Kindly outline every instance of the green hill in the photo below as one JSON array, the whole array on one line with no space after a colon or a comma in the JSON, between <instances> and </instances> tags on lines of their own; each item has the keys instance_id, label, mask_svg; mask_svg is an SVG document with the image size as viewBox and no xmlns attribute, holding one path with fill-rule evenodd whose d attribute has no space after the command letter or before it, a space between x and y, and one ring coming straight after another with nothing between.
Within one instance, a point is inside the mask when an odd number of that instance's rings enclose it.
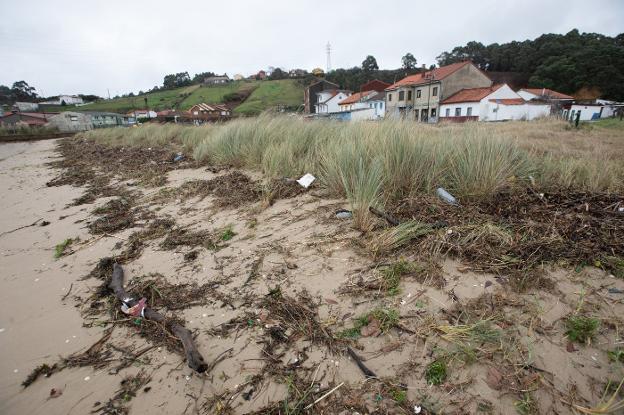
<instances>
[{"instance_id":1,"label":"green hill","mask_svg":"<svg viewBox=\"0 0 624 415\"><path fill-rule=\"evenodd\" d=\"M193 86L184 87L145 94L140 96L119 98L108 100L103 100L82 106L75 107L73 106L44 106L45 111L98 111L122 113L126 113L135 109L145 109L145 103L144 98L147 97L149 108L157 111L171 108L177 106L199 88L199 85L191 85Z\"/></svg>"},{"instance_id":2,"label":"green hill","mask_svg":"<svg viewBox=\"0 0 624 415\"><path fill-rule=\"evenodd\" d=\"M236 81L225 85L205 86L196 85L151 93L138 96L103 100L82 106L49 106L41 107L46 111L96 111L126 113L135 109L145 109L145 103L144 98L147 97L149 108L157 111L174 108L186 110L198 103L225 103L228 94L238 94L242 98L247 97L242 104L234 109L234 114L245 115L256 115L265 110L281 106L293 109L299 108L303 102L303 86L298 80L286 79L285 80L263 81Z\"/></svg>"},{"instance_id":3,"label":"green hill","mask_svg":"<svg viewBox=\"0 0 624 415\"><path fill-rule=\"evenodd\" d=\"M297 80L287 79L286 80L262 81L249 97L239 106L235 108L234 113L242 115L255 115L265 110L281 106L296 109L303 104L304 87L302 83Z\"/></svg>"}]
</instances>

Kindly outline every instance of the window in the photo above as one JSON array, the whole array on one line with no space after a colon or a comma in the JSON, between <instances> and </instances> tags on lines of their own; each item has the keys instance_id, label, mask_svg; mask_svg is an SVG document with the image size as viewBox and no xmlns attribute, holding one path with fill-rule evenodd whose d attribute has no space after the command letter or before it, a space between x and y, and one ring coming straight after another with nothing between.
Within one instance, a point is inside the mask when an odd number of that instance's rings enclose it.
<instances>
[{"instance_id":1,"label":"window","mask_svg":"<svg viewBox=\"0 0 624 415\"><path fill-rule=\"evenodd\" d=\"M416 92L416 98L421 98L421 91L419 88Z\"/></svg>"},{"instance_id":2,"label":"window","mask_svg":"<svg viewBox=\"0 0 624 415\"><path fill-rule=\"evenodd\" d=\"M432 92L432 96L435 96L433 97L437 96L438 92L438 87L434 87Z\"/></svg>"},{"instance_id":3,"label":"window","mask_svg":"<svg viewBox=\"0 0 624 415\"><path fill-rule=\"evenodd\" d=\"M408 92L408 101L411 101L412 99L412 92L410 89Z\"/></svg>"},{"instance_id":4,"label":"window","mask_svg":"<svg viewBox=\"0 0 624 415\"><path fill-rule=\"evenodd\" d=\"M435 118L437 114L437 110L438 109L435 108L431 109L431 117L434 118Z\"/></svg>"},{"instance_id":5,"label":"window","mask_svg":"<svg viewBox=\"0 0 624 415\"><path fill-rule=\"evenodd\" d=\"M392 100L392 94L388 94L388 101L391 102Z\"/></svg>"},{"instance_id":6,"label":"window","mask_svg":"<svg viewBox=\"0 0 624 415\"><path fill-rule=\"evenodd\" d=\"M380 102L379 108L382 109L383 109L383 107L384 103L382 102Z\"/></svg>"},{"instance_id":7,"label":"window","mask_svg":"<svg viewBox=\"0 0 624 415\"><path fill-rule=\"evenodd\" d=\"M468 116L472 116L472 107L468 107L467 110L467 111L466 115Z\"/></svg>"},{"instance_id":8,"label":"window","mask_svg":"<svg viewBox=\"0 0 624 415\"><path fill-rule=\"evenodd\" d=\"M457 108L455 108L455 116L461 116L461 108L459 107Z\"/></svg>"},{"instance_id":9,"label":"window","mask_svg":"<svg viewBox=\"0 0 624 415\"><path fill-rule=\"evenodd\" d=\"M447 108L445 112L445 115L446 117L450 117L450 108Z\"/></svg>"},{"instance_id":10,"label":"window","mask_svg":"<svg viewBox=\"0 0 624 415\"><path fill-rule=\"evenodd\" d=\"M414 112L415 120L418 120L419 118L419 111L417 108Z\"/></svg>"},{"instance_id":11,"label":"window","mask_svg":"<svg viewBox=\"0 0 624 415\"><path fill-rule=\"evenodd\" d=\"M405 100L404 99L405 92L404 91L400 91L399 94L398 100L401 101Z\"/></svg>"}]
</instances>

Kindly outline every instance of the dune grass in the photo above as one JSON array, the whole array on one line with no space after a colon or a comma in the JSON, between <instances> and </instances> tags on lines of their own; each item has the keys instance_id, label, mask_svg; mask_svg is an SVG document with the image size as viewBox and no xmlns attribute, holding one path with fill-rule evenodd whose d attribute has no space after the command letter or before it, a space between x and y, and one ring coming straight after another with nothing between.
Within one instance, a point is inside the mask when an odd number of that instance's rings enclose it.
<instances>
[{"instance_id":1,"label":"dune grass","mask_svg":"<svg viewBox=\"0 0 624 415\"><path fill-rule=\"evenodd\" d=\"M183 146L198 162L229 165L261 171L269 178L282 177L298 177L308 172L318 177L321 184L334 196L347 198L351 204L357 226L364 231L370 229L369 205L383 206L389 202L428 193L441 186L459 198L460 202L486 200L504 187L532 183L541 189L558 188L600 192L620 192L624 190L624 134L618 130L597 127L575 130L562 121L513 122L496 124L468 123L461 125L426 125L409 121L358 122L312 121L299 118L266 114L258 117L234 120L224 124L193 127L174 125L148 125L126 129L101 129L83 134L114 145L132 145L153 146L171 143Z\"/></svg>"}]
</instances>

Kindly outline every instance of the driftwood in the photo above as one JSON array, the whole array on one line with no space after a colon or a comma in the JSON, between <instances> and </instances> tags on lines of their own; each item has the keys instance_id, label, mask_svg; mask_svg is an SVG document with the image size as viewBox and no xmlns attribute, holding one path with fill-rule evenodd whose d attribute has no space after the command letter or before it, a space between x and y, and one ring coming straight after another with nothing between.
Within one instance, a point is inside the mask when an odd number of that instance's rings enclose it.
<instances>
[{"instance_id":1,"label":"driftwood","mask_svg":"<svg viewBox=\"0 0 624 415\"><path fill-rule=\"evenodd\" d=\"M396 226L400 224L399 220L393 216L387 213L381 211L377 209L370 205L369 210L369 211L375 215L384 219L390 223L391 225Z\"/></svg>"},{"instance_id":2,"label":"driftwood","mask_svg":"<svg viewBox=\"0 0 624 415\"><path fill-rule=\"evenodd\" d=\"M366 366L364 364L359 356L355 353L351 347L347 347L347 351L349 355L353 358L357 365L367 378L377 378L377 375L371 370Z\"/></svg>"},{"instance_id":3,"label":"driftwood","mask_svg":"<svg viewBox=\"0 0 624 415\"><path fill-rule=\"evenodd\" d=\"M196 347L193 340L192 333L188 329L174 321L168 321L166 317L146 306L144 312L144 318L164 324L182 343L186 356L188 366L199 373L203 373L207 370L208 366L204 359ZM121 266L115 263L113 267L113 273L111 281L109 285L118 299L128 305L128 307L132 307L140 301L132 297L124 290L123 283L124 274Z\"/></svg>"}]
</instances>

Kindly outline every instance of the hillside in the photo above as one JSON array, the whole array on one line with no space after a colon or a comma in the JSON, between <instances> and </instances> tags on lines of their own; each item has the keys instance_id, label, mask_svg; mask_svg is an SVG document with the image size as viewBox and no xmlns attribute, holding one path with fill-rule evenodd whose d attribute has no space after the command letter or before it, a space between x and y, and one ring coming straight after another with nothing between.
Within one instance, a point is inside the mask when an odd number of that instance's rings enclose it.
<instances>
[{"instance_id":1,"label":"hillside","mask_svg":"<svg viewBox=\"0 0 624 415\"><path fill-rule=\"evenodd\" d=\"M303 104L304 86L299 80L287 79L285 80L265 81L261 82L258 88L239 106L234 111L235 114L246 115L256 115L265 110L280 106L285 106L292 109L296 109Z\"/></svg>"},{"instance_id":2,"label":"hillside","mask_svg":"<svg viewBox=\"0 0 624 415\"><path fill-rule=\"evenodd\" d=\"M94 103L78 107L64 106L45 106L46 111L99 111L125 113L135 109L145 109L144 97L148 97L148 107L157 111L171 108L179 104L199 87L199 85L193 85L191 86L155 92L139 96L119 98L99 101Z\"/></svg>"},{"instance_id":3,"label":"hillside","mask_svg":"<svg viewBox=\"0 0 624 415\"><path fill-rule=\"evenodd\" d=\"M197 88L181 103L180 108L186 110L198 103L222 103L225 101L224 97L229 94L241 94L241 96L247 96L253 89L257 87L260 82L258 81L248 81L235 81L225 85L203 86Z\"/></svg>"},{"instance_id":4,"label":"hillside","mask_svg":"<svg viewBox=\"0 0 624 415\"><path fill-rule=\"evenodd\" d=\"M286 79L271 81L235 81L226 85L210 86L204 86L196 85L151 93L139 96L104 100L78 107L70 106L46 106L45 110L50 112L57 111L98 111L126 113L134 109L145 109L144 97L148 97L148 107L157 111L177 107L183 110L187 110L194 105L200 103L224 103L228 94L237 94L243 99L243 103L235 108L234 113L242 115L256 115L265 110L280 106L284 106L295 109L303 104L303 86L298 80ZM236 104L237 99L232 99L230 104Z\"/></svg>"}]
</instances>

